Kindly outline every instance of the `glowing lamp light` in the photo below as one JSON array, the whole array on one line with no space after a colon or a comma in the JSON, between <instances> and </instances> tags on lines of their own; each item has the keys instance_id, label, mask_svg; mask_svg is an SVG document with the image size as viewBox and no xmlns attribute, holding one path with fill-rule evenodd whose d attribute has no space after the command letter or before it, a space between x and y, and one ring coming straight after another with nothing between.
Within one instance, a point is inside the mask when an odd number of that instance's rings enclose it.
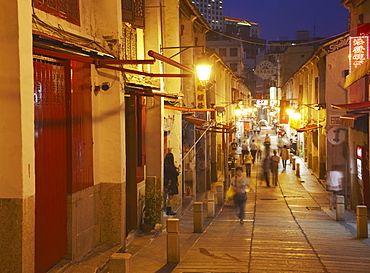
<instances>
[{"instance_id":1,"label":"glowing lamp light","mask_svg":"<svg viewBox=\"0 0 370 273\"><path fill-rule=\"evenodd\" d=\"M234 111L234 112L237 117L241 116L242 112L242 111L239 105L237 105Z\"/></svg>"},{"instance_id":2,"label":"glowing lamp light","mask_svg":"<svg viewBox=\"0 0 370 273\"><path fill-rule=\"evenodd\" d=\"M287 107L286 112L290 117L294 112L294 110L290 108L288 108Z\"/></svg>"},{"instance_id":3,"label":"glowing lamp light","mask_svg":"<svg viewBox=\"0 0 370 273\"><path fill-rule=\"evenodd\" d=\"M202 54L200 58L199 58L197 62L196 67L198 78L201 81L207 81L209 80L212 68L212 64L210 62L209 58L204 54Z\"/></svg>"},{"instance_id":4,"label":"glowing lamp light","mask_svg":"<svg viewBox=\"0 0 370 273\"><path fill-rule=\"evenodd\" d=\"M249 109L245 108L242 110L242 115L245 116L247 116L249 111L247 110Z\"/></svg>"},{"instance_id":5,"label":"glowing lamp light","mask_svg":"<svg viewBox=\"0 0 370 273\"><path fill-rule=\"evenodd\" d=\"M301 118L301 114L299 112L295 112L291 115L293 120L299 120Z\"/></svg>"}]
</instances>

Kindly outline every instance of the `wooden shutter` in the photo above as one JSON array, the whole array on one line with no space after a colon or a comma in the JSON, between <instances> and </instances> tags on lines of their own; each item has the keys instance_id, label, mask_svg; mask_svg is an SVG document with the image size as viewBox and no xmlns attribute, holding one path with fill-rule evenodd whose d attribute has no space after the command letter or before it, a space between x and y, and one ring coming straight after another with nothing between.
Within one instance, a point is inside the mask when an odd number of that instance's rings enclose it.
<instances>
[{"instance_id":1,"label":"wooden shutter","mask_svg":"<svg viewBox=\"0 0 370 273\"><path fill-rule=\"evenodd\" d=\"M135 26L136 27L144 27L144 14L145 0L122 0L122 20L125 21L129 22Z\"/></svg>"},{"instance_id":2,"label":"wooden shutter","mask_svg":"<svg viewBox=\"0 0 370 273\"><path fill-rule=\"evenodd\" d=\"M79 25L80 23L79 8L79 0L33 0L34 7L41 10L70 22L74 24Z\"/></svg>"}]
</instances>

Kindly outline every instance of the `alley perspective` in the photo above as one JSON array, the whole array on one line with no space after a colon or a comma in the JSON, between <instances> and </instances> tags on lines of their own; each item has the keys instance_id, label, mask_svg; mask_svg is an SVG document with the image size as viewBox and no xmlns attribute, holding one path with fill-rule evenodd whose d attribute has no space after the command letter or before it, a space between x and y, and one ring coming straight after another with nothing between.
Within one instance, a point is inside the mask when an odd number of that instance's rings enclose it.
<instances>
[{"instance_id":1,"label":"alley perspective","mask_svg":"<svg viewBox=\"0 0 370 273\"><path fill-rule=\"evenodd\" d=\"M335 210L331 210L329 206L330 194L309 170L301 160L297 158L297 162L301 164L301 177L297 178L296 173L292 169L292 165L288 164L286 169L279 168L278 186L267 187L266 182L261 180L262 175L261 162L257 162L253 165L250 180L255 192L248 192L245 224L240 226L235 209L231 201L219 205L216 217L211 220L207 219L207 211L203 212L207 224L202 235L193 234L193 225L192 210L186 213L180 220L180 250L181 260L179 264L166 264L165 244L165 234L161 234L137 252L133 253L132 262L132 272L369 272L370 262L370 240L356 238L356 220L354 214L346 213L344 221L336 221ZM136 249L129 245L128 251ZM205 211L208 206L204 205Z\"/></svg>"},{"instance_id":2,"label":"alley perspective","mask_svg":"<svg viewBox=\"0 0 370 273\"><path fill-rule=\"evenodd\" d=\"M370 272L369 229L370 187L370 0L278 1L274 0L0 0L0 61L1 98L0 106L0 273L147 273L270 272Z\"/></svg>"}]
</instances>

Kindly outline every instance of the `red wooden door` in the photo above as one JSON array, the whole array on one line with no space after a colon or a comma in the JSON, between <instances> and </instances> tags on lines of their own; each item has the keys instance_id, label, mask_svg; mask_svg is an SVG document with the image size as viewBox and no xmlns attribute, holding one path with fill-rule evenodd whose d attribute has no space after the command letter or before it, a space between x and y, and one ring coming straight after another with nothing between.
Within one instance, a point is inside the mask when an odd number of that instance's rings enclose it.
<instances>
[{"instance_id":1,"label":"red wooden door","mask_svg":"<svg viewBox=\"0 0 370 273\"><path fill-rule=\"evenodd\" d=\"M65 88L66 66L64 62L49 58L45 58L34 56L34 98L35 120L35 157L36 179L35 236L35 272L44 272L50 268L67 254L67 184L66 165L67 161L66 150L66 113Z\"/></svg>"},{"instance_id":2,"label":"red wooden door","mask_svg":"<svg viewBox=\"0 0 370 273\"><path fill-rule=\"evenodd\" d=\"M70 88L68 82L68 87L66 91L67 111L67 171L68 179L67 189L68 193L73 193L89 187L93 185L93 151L92 128L92 109L91 94L92 90L91 85L91 69L90 64L75 61L71 61L70 66Z\"/></svg>"}]
</instances>

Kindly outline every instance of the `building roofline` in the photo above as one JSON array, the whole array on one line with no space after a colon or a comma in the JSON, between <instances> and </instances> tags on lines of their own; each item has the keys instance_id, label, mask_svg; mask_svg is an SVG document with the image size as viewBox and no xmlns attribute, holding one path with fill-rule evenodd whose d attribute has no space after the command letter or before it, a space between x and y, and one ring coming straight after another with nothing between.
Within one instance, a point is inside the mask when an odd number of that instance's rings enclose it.
<instances>
[{"instance_id":1,"label":"building roofline","mask_svg":"<svg viewBox=\"0 0 370 273\"><path fill-rule=\"evenodd\" d=\"M282 88L286 86L290 81L292 79L300 72L300 70L304 68L307 64L311 62L317 57L319 57L319 55L321 52L325 52L325 55L327 55L327 53L324 48L330 44L331 44L339 40L340 40L350 36L348 32L346 33L341 35L333 38L325 43L321 44L318 48L305 63L300 66L297 70L281 87Z\"/></svg>"},{"instance_id":2,"label":"building roofline","mask_svg":"<svg viewBox=\"0 0 370 273\"><path fill-rule=\"evenodd\" d=\"M240 23L239 22L245 21L252 25L258 25L258 23L256 23L247 19L238 18L234 17L227 16L223 16L224 20L227 20L236 22Z\"/></svg>"}]
</instances>

